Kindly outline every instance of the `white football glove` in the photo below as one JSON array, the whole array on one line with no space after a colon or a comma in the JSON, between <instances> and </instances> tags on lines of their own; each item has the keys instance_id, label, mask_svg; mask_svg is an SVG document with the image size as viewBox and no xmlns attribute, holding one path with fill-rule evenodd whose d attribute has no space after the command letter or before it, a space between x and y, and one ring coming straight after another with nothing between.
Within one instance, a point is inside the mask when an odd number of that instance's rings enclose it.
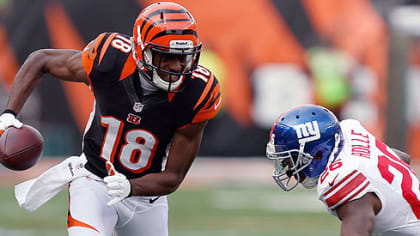
<instances>
[{"instance_id":1,"label":"white football glove","mask_svg":"<svg viewBox=\"0 0 420 236\"><path fill-rule=\"evenodd\" d=\"M0 117L0 134L8 127L13 126L17 128L21 128L23 126L22 122L21 122L17 119L16 118L13 114L9 113L3 113Z\"/></svg>"},{"instance_id":2,"label":"white football glove","mask_svg":"<svg viewBox=\"0 0 420 236\"><path fill-rule=\"evenodd\" d=\"M112 163L108 161L107 160L106 165L109 176L105 177L104 181L107 185L108 189L108 193L111 197L111 200L106 205L111 206L119 202L129 196L131 192L131 185L126 176L116 171Z\"/></svg>"}]
</instances>

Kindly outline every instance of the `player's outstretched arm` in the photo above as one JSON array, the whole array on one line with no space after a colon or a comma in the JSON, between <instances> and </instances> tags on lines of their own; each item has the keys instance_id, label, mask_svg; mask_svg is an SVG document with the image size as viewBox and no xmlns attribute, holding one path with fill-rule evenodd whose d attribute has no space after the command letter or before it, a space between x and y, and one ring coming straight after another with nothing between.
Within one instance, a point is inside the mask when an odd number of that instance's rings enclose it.
<instances>
[{"instance_id":1,"label":"player's outstretched arm","mask_svg":"<svg viewBox=\"0 0 420 236\"><path fill-rule=\"evenodd\" d=\"M410 155L404 152L394 148L391 148L393 152L399 156L401 160L403 160L405 163L410 164L411 160L411 159Z\"/></svg>"},{"instance_id":2,"label":"player's outstretched arm","mask_svg":"<svg viewBox=\"0 0 420 236\"><path fill-rule=\"evenodd\" d=\"M338 217L342 220L341 231L341 236L365 236L371 235L374 229L375 225L375 215L380 211L381 207L381 203L378 197L373 193L368 193L360 199L355 200L345 203L337 208L337 213Z\"/></svg>"},{"instance_id":3,"label":"player's outstretched arm","mask_svg":"<svg viewBox=\"0 0 420 236\"><path fill-rule=\"evenodd\" d=\"M7 108L19 113L27 98L38 84L41 78L44 73L49 73L54 76L63 80L88 83L87 75L82 65L81 51L75 50L45 49L41 49L31 53L19 70L15 78L7 105Z\"/></svg>"},{"instance_id":4,"label":"player's outstretched arm","mask_svg":"<svg viewBox=\"0 0 420 236\"><path fill-rule=\"evenodd\" d=\"M169 153L165 170L160 173L155 173L146 175L140 178L130 180L131 184L132 195L149 196L166 195L175 191L182 182L192 163L198 151L200 145L203 132L206 125L207 121L190 125L177 131L174 135Z\"/></svg>"}]
</instances>

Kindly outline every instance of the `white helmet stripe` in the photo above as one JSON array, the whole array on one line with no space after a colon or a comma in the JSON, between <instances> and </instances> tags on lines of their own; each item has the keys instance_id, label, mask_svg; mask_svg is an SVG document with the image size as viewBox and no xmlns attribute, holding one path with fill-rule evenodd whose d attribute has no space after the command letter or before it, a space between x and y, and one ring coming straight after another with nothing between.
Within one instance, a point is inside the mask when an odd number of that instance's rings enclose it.
<instances>
[{"instance_id":1,"label":"white helmet stripe","mask_svg":"<svg viewBox=\"0 0 420 236\"><path fill-rule=\"evenodd\" d=\"M137 40L142 50L144 50L144 45L141 39L141 35L140 26L137 26L138 36Z\"/></svg>"}]
</instances>

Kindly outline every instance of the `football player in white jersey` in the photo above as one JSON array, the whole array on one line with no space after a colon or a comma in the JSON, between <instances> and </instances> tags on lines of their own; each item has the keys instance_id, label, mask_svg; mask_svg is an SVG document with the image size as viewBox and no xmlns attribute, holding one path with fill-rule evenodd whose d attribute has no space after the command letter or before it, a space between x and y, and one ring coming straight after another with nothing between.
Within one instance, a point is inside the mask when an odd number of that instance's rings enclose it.
<instances>
[{"instance_id":1,"label":"football player in white jersey","mask_svg":"<svg viewBox=\"0 0 420 236\"><path fill-rule=\"evenodd\" d=\"M272 128L266 153L268 158L274 161L273 177L276 182L283 190L288 191L293 189L300 183L306 188L317 187L318 196L331 214L335 215L342 221L341 228L341 235L420 235L420 197L419 180L409 165L410 157L406 153L390 148L367 131L358 121L349 119L339 122L332 112L323 107L314 105L305 105L291 109L280 116Z\"/></svg>"}]
</instances>

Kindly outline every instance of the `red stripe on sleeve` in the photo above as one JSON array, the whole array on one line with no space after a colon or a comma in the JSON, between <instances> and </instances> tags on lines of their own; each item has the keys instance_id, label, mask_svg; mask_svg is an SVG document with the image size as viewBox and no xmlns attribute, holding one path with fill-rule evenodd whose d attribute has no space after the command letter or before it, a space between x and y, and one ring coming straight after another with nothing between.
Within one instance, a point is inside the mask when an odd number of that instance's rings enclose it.
<instances>
[{"instance_id":1,"label":"red stripe on sleeve","mask_svg":"<svg viewBox=\"0 0 420 236\"><path fill-rule=\"evenodd\" d=\"M358 172L356 171L358 170L355 170L349 174L339 182L335 185L329 190L323 195L326 196L337 188L344 182Z\"/></svg>"},{"instance_id":2,"label":"red stripe on sleeve","mask_svg":"<svg viewBox=\"0 0 420 236\"><path fill-rule=\"evenodd\" d=\"M326 198L326 200L325 200L329 208L335 205L344 198L350 193L360 186L366 179L366 177L361 173L359 173L359 174L344 186L334 194L330 197ZM324 197L326 196L324 193Z\"/></svg>"},{"instance_id":3,"label":"red stripe on sleeve","mask_svg":"<svg viewBox=\"0 0 420 236\"><path fill-rule=\"evenodd\" d=\"M361 192L368 186L369 186L370 182L368 180L365 185L359 190L350 197L344 201L341 205L351 200ZM337 207L337 206L333 209L332 208L333 212Z\"/></svg>"}]
</instances>

